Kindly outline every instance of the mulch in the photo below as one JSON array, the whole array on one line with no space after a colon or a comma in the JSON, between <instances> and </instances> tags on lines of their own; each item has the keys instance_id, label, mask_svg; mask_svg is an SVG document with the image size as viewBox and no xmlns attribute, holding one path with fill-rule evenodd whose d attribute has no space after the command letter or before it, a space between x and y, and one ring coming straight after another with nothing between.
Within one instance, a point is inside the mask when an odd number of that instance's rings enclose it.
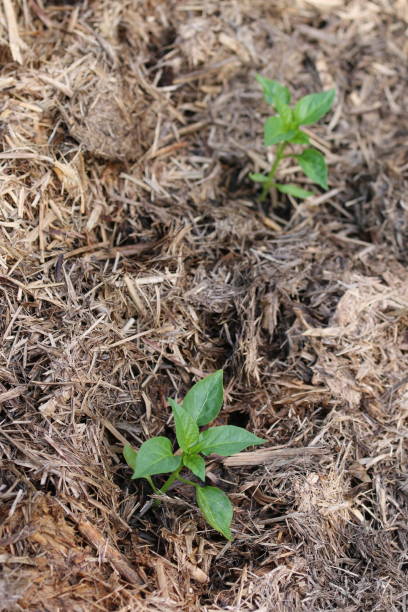
<instances>
[{"instance_id":1,"label":"mulch","mask_svg":"<svg viewBox=\"0 0 408 612\"><path fill-rule=\"evenodd\" d=\"M285 611L290 610L399 611L407 607L408 491L407 467L408 349L408 207L407 110L408 8L405 0L182 0L2 0L0 7L0 609L44 611L137 610ZM150 506L147 482L132 481L121 451L127 441L136 448L152 435L173 435L167 397L182 397L196 380L222 367L225 374L225 406L216 423L244 426L268 441L259 449L209 461L208 482L225 489L234 504L233 543L227 542L203 521L188 490L176 484L160 506ZM255 78L257 72L285 83L297 97L334 86L338 93L332 114L307 132L329 163L329 190L302 202L282 194L261 205L248 173L268 170L274 154L262 144L263 122L269 112ZM286 160L280 177L309 187L292 162Z\"/></svg>"}]
</instances>

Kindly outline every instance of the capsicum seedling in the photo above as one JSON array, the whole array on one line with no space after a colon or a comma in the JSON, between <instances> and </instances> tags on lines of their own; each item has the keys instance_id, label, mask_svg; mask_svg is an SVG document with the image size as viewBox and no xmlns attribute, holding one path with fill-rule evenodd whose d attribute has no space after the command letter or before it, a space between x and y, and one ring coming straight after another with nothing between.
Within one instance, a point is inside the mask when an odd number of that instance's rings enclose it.
<instances>
[{"instance_id":1,"label":"capsicum seedling","mask_svg":"<svg viewBox=\"0 0 408 612\"><path fill-rule=\"evenodd\" d=\"M190 389L181 404L170 398L168 403L173 413L176 437L179 450L175 453L170 439L162 436L152 438L144 442L137 452L130 445L126 445L123 452L126 462L133 471L132 479L145 478L156 494L165 494L172 484L177 481L193 486L195 490L197 504L207 522L227 539L232 541L231 525L233 514L233 508L229 497L220 488L203 484L184 477L184 471L189 470L204 484L206 475L206 466L204 457L214 453L221 456L229 456L239 452L250 446L261 444L265 441L243 428L230 425L210 427L200 432L200 427L207 425L217 417L223 404L223 371L219 370L199 381ZM171 473L165 483L158 489L154 483L152 476L165 473Z\"/></svg>"},{"instance_id":2,"label":"capsicum seedling","mask_svg":"<svg viewBox=\"0 0 408 612\"><path fill-rule=\"evenodd\" d=\"M253 173L249 175L252 180L263 185L259 200L264 201L272 187L282 193L289 194L297 198L307 198L315 194L294 184L283 184L276 182L276 175L280 164L284 158L291 158L295 160L307 177L324 189L328 189L328 172L324 154L309 145L310 140L308 135L301 128L302 126L314 124L327 114L333 105L336 91L333 89L307 95L299 100L295 105L290 106L291 94L287 87L274 80L269 79L261 75L256 75L257 80L262 87L265 101L274 108L276 114L266 119L264 126L264 144L268 147L276 144L275 156L271 169L267 174ZM301 152L295 150L294 145L301 145L296 149L303 148ZM288 154L288 146L291 150Z\"/></svg>"}]
</instances>

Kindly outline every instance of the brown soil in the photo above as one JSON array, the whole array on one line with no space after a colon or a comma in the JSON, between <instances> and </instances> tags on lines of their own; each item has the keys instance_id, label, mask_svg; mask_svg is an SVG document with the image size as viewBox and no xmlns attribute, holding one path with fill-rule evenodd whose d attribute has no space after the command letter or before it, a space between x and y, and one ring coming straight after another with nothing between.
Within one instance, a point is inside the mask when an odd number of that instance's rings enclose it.
<instances>
[{"instance_id":1,"label":"brown soil","mask_svg":"<svg viewBox=\"0 0 408 612\"><path fill-rule=\"evenodd\" d=\"M408 606L408 481L407 477L408 351L408 207L407 110L408 10L406 0L65 0L4 0L0 6L0 412L0 608L4 610L59 611L136 610L287 610L402 611ZM136 448L151 435L173 435L167 396L182 396L195 380L221 367L226 375L226 403L218 422L244 426L269 441L259 451L210 461L209 481L228 492L235 507L232 543L227 543L201 520L188 490L176 487L161 505L142 511L150 495L145 481L132 481L120 451L127 440ZM337 97L333 114L310 131L315 145L326 154L330 167L330 189L303 203L281 196L261 207L248 173L269 168L272 154L262 146L262 123L269 112L255 79L257 71L287 84L297 96L335 86ZM281 176L308 186L292 165L286 165Z\"/></svg>"}]
</instances>

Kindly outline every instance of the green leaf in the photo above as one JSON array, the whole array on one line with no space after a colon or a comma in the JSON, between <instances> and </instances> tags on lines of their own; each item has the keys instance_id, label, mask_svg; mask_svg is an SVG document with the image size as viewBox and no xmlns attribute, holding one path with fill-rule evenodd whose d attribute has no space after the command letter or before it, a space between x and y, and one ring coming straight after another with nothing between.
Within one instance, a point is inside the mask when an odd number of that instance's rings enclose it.
<instances>
[{"instance_id":1,"label":"green leaf","mask_svg":"<svg viewBox=\"0 0 408 612\"><path fill-rule=\"evenodd\" d=\"M183 408L196 422L198 426L204 425L215 419L219 413L223 402L223 371L219 370L197 382L189 391L186 395L183 401Z\"/></svg>"},{"instance_id":2,"label":"green leaf","mask_svg":"<svg viewBox=\"0 0 408 612\"><path fill-rule=\"evenodd\" d=\"M137 454L137 460L133 476L131 477L134 479L163 473L172 472L180 466L182 460L181 456L173 456L171 441L165 437L154 437L143 443Z\"/></svg>"},{"instance_id":3,"label":"green leaf","mask_svg":"<svg viewBox=\"0 0 408 612\"><path fill-rule=\"evenodd\" d=\"M213 453L223 456L229 456L239 452L247 447L264 443L266 441L240 427L227 425L210 428L200 434L199 442L193 449L194 452L200 452L206 455Z\"/></svg>"},{"instance_id":4,"label":"green leaf","mask_svg":"<svg viewBox=\"0 0 408 612\"><path fill-rule=\"evenodd\" d=\"M216 487L206 486L204 487L196 487L196 497L197 503L204 517L208 523L228 540L232 541L233 537L230 529L233 513L233 507L227 495L221 490Z\"/></svg>"},{"instance_id":5,"label":"green leaf","mask_svg":"<svg viewBox=\"0 0 408 612\"><path fill-rule=\"evenodd\" d=\"M260 173L253 173L249 174L250 179L254 181L254 182L265 183L269 182L270 179L267 176Z\"/></svg>"},{"instance_id":6,"label":"green leaf","mask_svg":"<svg viewBox=\"0 0 408 612\"><path fill-rule=\"evenodd\" d=\"M295 134L297 130L288 130L280 116L274 116L266 119L264 126L264 142L265 146L270 146L277 143L290 140Z\"/></svg>"},{"instance_id":7,"label":"green leaf","mask_svg":"<svg viewBox=\"0 0 408 612\"><path fill-rule=\"evenodd\" d=\"M123 451L123 455L128 466L134 471L136 468L137 452L128 444L124 447Z\"/></svg>"},{"instance_id":8,"label":"green leaf","mask_svg":"<svg viewBox=\"0 0 408 612\"><path fill-rule=\"evenodd\" d=\"M292 143L293 144L307 144L311 141L309 137L306 133L301 130L297 130L295 134L288 142Z\"/></svg>"},{"instance_id":9,"label":"green leaf","mask_svg":"<svg viewBox=\"0 0 408 612\"><path fill-rule=\"evenodd\" d=\"M278 82L274 80L269 79L261 75L257 74L256 78L262 87L265 101L269 104L273 105L276 109L278 104L289 104L291 99L291 95L289 89Z\"/></svg>"},{"instance_id":10,"label":"green leaf","mask_svg":"<svg viewBox=\"0 0 408 612\"><path fill-rule=\"evenodd\" d=\"M284 185L282 184L275 184L275 186L280 192L291 195L295 197L305 199L314 195L312 192L303 189L293 184Z\"/></svg>"},{"instance_id":11,"label":"green leaf","mask_svg":"<svg viewBox=\"0 0 408 612\"><path fill-rule=\"evenodd\" d=\"M176 403L173 399L169 398L168 402L172 409L175 422L177 442L182 450L186 451L198 441L199 433L198 425L189 413L181 406Z\"/></svg>"},{"instance_id":12,"label":"green leaf","mask_svg":"<svg viewBox=\"0 0 408 612\"><path fill-rule=\"evenodd\" d=\"M327 178L328 174L327 167L323 154L312 148L308 148L303 151L302 154L294 156L306 175L313 181L324 189L328 189Z\"/></svg>"},{"instance_id":13,"label":"green leaf","mask_svg":"<svg viewBox=\"0 0 408 612\"><path fill-rule=\"evenodd\" d=\"M327 113L331 108L335 97L336 91L333 89L326 91L308 95L300 99L297 103L294 109L294 118L298 125L307 125L315 123Z\"/></svg>"},{"instance_id":14,"label":"green leaf","mask_svg":"<svg viewBox=\"0 0 408 612\"><path fill-rule=\"evenodd\" d=\"M191 455L183 455L183 464L194 474L203 481L205 480L205 461L201 456L197 454Z\"/></svg>"},{"instance_id":15,"label":"green leaf","mask_svg":"<svg viewBox=\"0 0 408 612\"><path fill-rule=\"evenodd\" d=\"M289 105L281 103L280 102L277 106L278 113L281 118L283 122L283 123L288 130L294 127L293 124L293 112Z\"/></svg>"}]
</instances>

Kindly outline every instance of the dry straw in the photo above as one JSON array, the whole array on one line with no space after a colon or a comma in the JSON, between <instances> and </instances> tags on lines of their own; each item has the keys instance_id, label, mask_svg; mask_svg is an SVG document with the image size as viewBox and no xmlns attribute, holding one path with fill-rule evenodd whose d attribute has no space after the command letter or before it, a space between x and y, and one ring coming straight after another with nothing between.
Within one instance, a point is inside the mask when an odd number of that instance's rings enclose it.
<instances>
[{"instance_id":1,"label":"dry straw","mask_svg":"<svg viewBox=\"0 0 408 612\"><path fill-rule=\"evenodd\" d=\"M407 90L406 2L380 0L339 2L246 0L108 0L89 1L1 0L0 5L0 470L0 600L4 610L315 610L401 610L406 608L407 494L408 319L406 110ZM181 488L157 511L143 511L147 491L132 484L120 453L125 439L137 447L147 438L167 431L169 412L164 398L183 395L196 379L224 367L227 383L223 422L244 426L269 441L267 450L236 457L234 469L214 456L208 472L209 483L227 490L234 504L236 540L227 545L206 528ZM266 165L261 133L266 110L254 77L256 71L286 83L298 96L335 86L340 95L332 118L313 132L314 146L325 153L330 169L330 192L303 204L284 199L259 209L247 174ZM296 178L296 169L289 161L282 171L284 181Z\"/></svg>"}]
</instances>

